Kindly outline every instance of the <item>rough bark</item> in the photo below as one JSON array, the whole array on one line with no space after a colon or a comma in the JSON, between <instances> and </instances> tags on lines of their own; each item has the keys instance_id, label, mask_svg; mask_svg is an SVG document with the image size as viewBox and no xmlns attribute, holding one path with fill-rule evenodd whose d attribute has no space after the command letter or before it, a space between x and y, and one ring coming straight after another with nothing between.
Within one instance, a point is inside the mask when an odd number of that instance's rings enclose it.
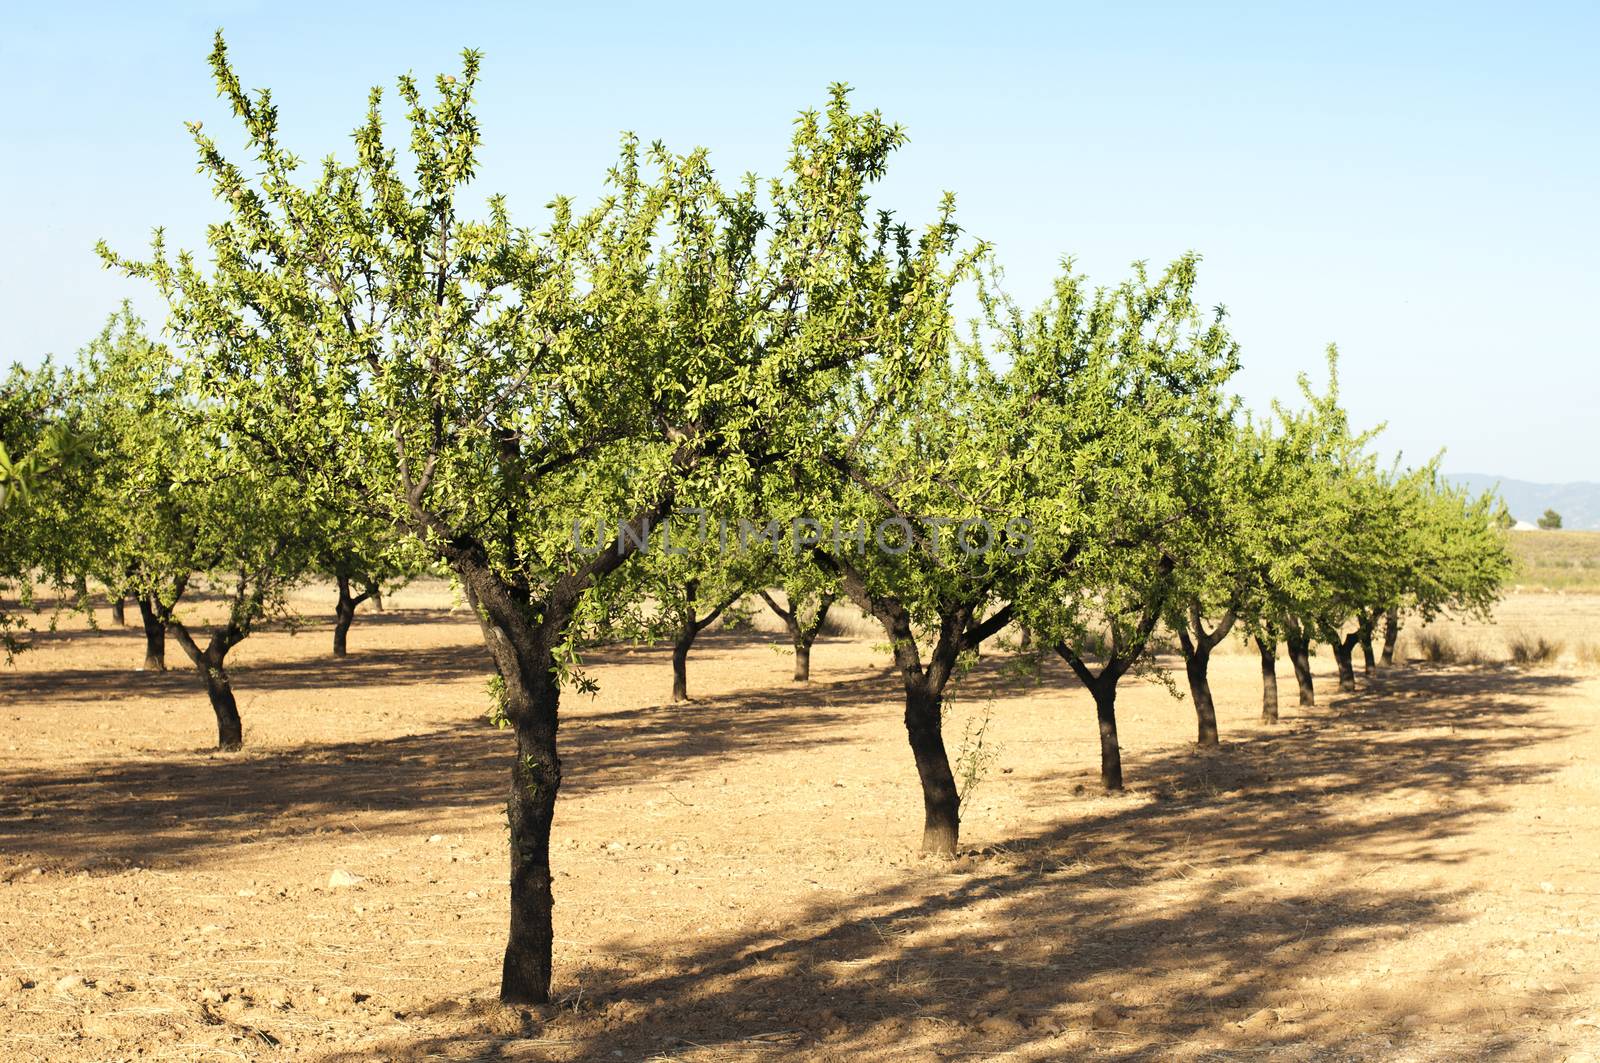
<instances>
[{"instance_id":1,"label":"rough bark","mask_svg":"<svg viewBox=\"0 0 1600 1063\"><path fill-rule=\"evenodd\" d=\"M1108 791L1121 791L1124 787L1115 709L1117 683L1113 681L1109 683L1098 684L1091 692L1095 702L1100 744L1102 786Z\"/></svg>"},{"instance_id":2,"label":"rough bark","mask_svg":"<svg viewBox=\"0 0 1600 1063\"><path fill-rule=\"evenodd\" d=\"M115 594L109 597L110 610L112 623L118 627L126 627L125 598L120 594Z\"/></svg>"},{"instance_id":3,"label":"rough bark","mask_svg":"<svg viewBox=\"0 0 1600 1063\"><path fill-rule=\"evenodd\" d=\"M540 1004L549 1002L553 944L553 900L549 837L561 781L557 739L560 693L556 651L566 638L574 611L590 587L638 551L633 545L607 549L554 581L538 601L533 600L527 581L509 578L493 569L485 546L464 535L439 538L434 547L460 578L504 687L504 712L516 735L517 748L508 798L510 914L507 942L503 957L500 1000L514 1004ZM635 521L658 519L669 503L665 501ZM413 497L413 514L429 528L431 519Z\"/></svg>"},{"instance_id":4,"label":"rough bark","mask_svg":"<svg viewBox=\"0 0 1600 1063\"><path fill-rule=\"evenodd\" d=\"M518 678L514 696L525 708L516 715L517 756L506 806L510 837L510 903L508 936L502 964L501 999L508 1003L547 1003L552 973L553 935L553 878L550 863L550 835L561 777L556 738L560 689L555 681L555 662L551 656L542 679L531 685Z\"/></svg>"},{"instance_id":5,"label":"rough bark","mask_svg":"<svg viewBox=\"0 0 1600 1063\"><path fill-rule=\"evenodd\" d=\"M679 628L675 638L672 657L673 671L673 703L688 702L686 670L688 655L699 633L716 621L741 595L743 591L735 591L716 604L712 610L703 618L697 615L699 585L697 580L691 579L686 582L684 590L685 600Z\"/></svg>"},{"instance_id":6,"label":"rough bark","mask_svg":"<svg viewBox=\"0 0 1600 1063\"><path fill-rule=\"evenodd\" d=\"M236 751L242 748L242 723L226 666L226 656L233 646L243 639L244 632L231 623L213 632L205 648L200 647L184 624L168 614L166 624L195 667L202 681L215 716L218 736L217 748L222 751Z\"/></svg>"},{"instance_id":7,"label":"rough bark","mask_svg":"<svg viewBox=\"0 0 1600 1063\"><path fill-rule=\"evenodd\" d=\"M1390 608L1385 612L1384 621L1383 643L1381 653L1381 662L1384 667L1391 667L1394 663L1400 625L1398 608Z\"/></svg>"},{"instance_id":8,"label":"rough bark","mask_svg":"<svg viewBox=\"0 0 1600 1063\"><path fill-rule=\"evenodd\" d=\"M172 613L186 586L187 577L177 580L172 602L154 601L150 602L167 631L174 636L199 673L216 717L219 750L236 751L242 747L242 726L226 663L227 654L249 634L252 622L261 614L267 589L264 572L240 570L225 623L212 629L205 648L200 647L186 625Z\"/></svg>"},{"instance_id":9,"label":"rough bark","mask_svg":"<svg viewBox=\"0 0 1600 1063\"><path fill-rule=\"evenodd\" d=\"M344 657L348 655L347 643L349 630L353 623L355 612L354 607L341 598L337 606L333 636L333 655L337 657Z\"/></svg>"},{"instance_id":10,"label":"rough bark","mask_svg":"<svg viewBox=\"0 0 1600 1063\"><path fill-rule=\"evenodd\" d=\"M673 676L672 700L676 703L688 701L686 671L687 659L699 630L691 619L681 626L674 641L672 656Z\"/></svg>"},{"instance_id":11,"label":"rough bark","mask_svg":"<svg viewBox=\"0 0 1600 1063\"><path fill-rule=\"evenodd\" d=\"M1202 746L1214 747L1220 744L1214 702L1209 685L1208 672L1210 649L1196 646L1191 654L1186 652L1185 669L1197 719L1197 743Z\"/></svg>"},{"instance_id":12,"label":"rough bark","mask_svg":"<svg viewBox=\"0 0 1600 1063\"><path fill-rule=\"evenodd\" d=\"M506 808L509 831L509 928L503 959L500 997L506 1003L531 1004L548 1002L552 969L553 901L549 837L561 781L557 741L560 690L555 655L582 587L563 581L541 605L537 624L525 588L492 572L484 552L471 543L450 559L478 616L488 648L503 681L504 707L517 741Z\"/></svg>"},{"instance_id":13,"label":"rough bark","mask_svg":"<svg viewBox=\"0 0 1600 1063\"><path fill-rule=\"evenodd\" d=\"M942 696L928 688L933 684L924 684L906 691L905 725L922 789L925 815L922 851L950 855L955 852L959 836L959 794L942 737Z\"/></svg>"},{"instance_id":14,"label":"rough bark","mask_svg":"<svg viewBox=\"0 0 1600 1063\"><path fill-rule=\"evenodd\" d=\"M1377 668L1374 651L1373 640L1370 633L1365 633L1358 639L1363 658L1363 671L1366 676L1371 677L1376 674Z\"/></svg>"},{"instance_id":15,"label":"rough bark","mask_svg":"<svg viewBox=\"0 0 1600 1063\"><path fill-rule=\"evenodd\" d=\"M804 618L799 603L791 601L788 608L783 607L764 589L759 594L778 617L783 621L790 636L795 658L794 682L809 682L811 650L835 600L834 594L822 594L816 611L808 621Z\"/></svg>"},{"instance_id":16,"label":"rough bark","mask_svg":"<svg viewBox=\"0 0 1600 1063\"><path fill-rule=\"evenodd\" d=\"M1310 662L1310 638L1299 625L1291 624L1288 628L1285 639L1288 654L1296 677L1298 688L1299 705L1303 707L1311 707L1315 705L1315 698L1313 680Z\"/></svg>"},{"instance_id":17,"label":"rough bark","mask_svg":"<svg viewBox=\"0 0 1600 1063\"><path fill-rule=\"evenodd\" d=\"M581 596L594 580L619 566L632 552L609 550L557 581L542 600L533 604L525 584L511 582L491 570L485 550L475 542L452 542L444 555L461 578L504 686L505 713L515 733L517 746L508 798L510 913L507 941L503 957L500 997L506 1003L535 1004L549 1002L553 943L553 900L549 837L561 781L557 739L560 692L556 655Z\"/></svg>"},{"instance_id":18,"label":"rough bark","mask_svg":"<svg viewBox=\"0 0 1600 1063\"><path fill-rule=\"evenodd\" d=\"M811 644L796 640L794 646L795 665L792 678L795 683L808 683L810 678L810 668Z\"/></svg>"},{"instance_id":19,"label":"rough bark","mask_svg":"<svg viewBox=\"0 0 1600 1063\"><path fill-rule=\"evenodd\" d=\"M333 654L338 657L348 656L347 646L348 634L359 606L365 602L376 598L378 591L376 584L367 583L360 594L351 594L351 574L343 569L335 572L338 591L333 638Z\"/></svg>"},{"instance_id":20,"label":"rough bark","mask_svg":"<svg viewBox=\"0 0 1600 1063\"><path fill-rule=\"evenodd\" d=\"M165 657L166 626L162 618L161 611L148 595L137 599L145 637L145 657L140 670L162 672L166 670Z\"/></svg>"},{"instance_id":21,"label":"rough bark","mask_svg":"<svg viewBox=\"0 0 1600 1063\"><path fill-rule=\"evenodd\" d=\"M1142 618L1131 643L1126 645L1113 631L1110 651L1098 674L1094 673L1080 654L1064 642L1056 645L1056 651L1090 692L1095 703L1100 740L1102 785L1108 791L1120 791L1124 786L1115 712L1116 691L1120 680L1143 653L1157 621L1158 613L1154 606Z\"/></svg>"},{"instance_id":22,"label":"rough bark","mask_svg":"<svg viewBox=\"0 0 1600 1063\"><path fill-rule=\"evenodd\" d=\"M1351 693L1356 691L1356 683L1353 665L1353 655L1359 640L1359 632L1353 632L1342 637L1336 632L1330 632L1326 639L1335 658L1338 671L1340 692Z\"/></svg>"},{"instance_id":23,"label":"rough bark","mask_svg":"<svg viewBox=\"0 0 1600 1063\"><path fill-rule=\"evenodd\" d=\"M1272 724L1279 722L1279 706L1276 668L1275 643L1266 639L1257 637L1255 641L1260 655L1262 679L1262 722Z\"/></svg>"},{"instance_id":24,"label":"rough bark","mask_svg":"<svg viewBox=\"0 0 1600 1063\"><path fill-rule=\"evenodd\" d=\"M1236 620L1236 613L1230 609L1222 617L1214 630L1207 632L1198 603L1191 602L1187 611L1186 624L1179 624L1180 643L1185 660L1186 673L1197 718L1198 745L1215 748L1219 743L1219 738L1214 701L1209 683L1209 661L1212 651L1228 634Z\"/></svg>"},{"instance_id":25,"label":"rough bark","mask_svg":"<svg viewBox=\"0 0 1600 1063\"><path fill-rule=\"evenodd\" d=\"M1137 624L1125 639L1117 625L1112 627L1109 647L1098 674L1094 673L1078 650L1063 641L1055 644L1055 652L1066 662L1082 684L1089 690L1095 702L1101 745L1102 784L1107 791L1121 790L1124 786L1115 715L1116 688L1121 679L1143 655L1165 606L1164 592L1156 592L1145 606ZM1163 556L1158 569L1158 584L1172 572L1173 560Z\"/></svg>"},{"instance_id":26,"label":"rough bark","mask_svg":"<svg viewBox=\"0 0 1600 1063\"><path fill-rule=\"evenodd\" d=\"M814 555L821 566L840 575L845 594L882 624L892 647L905 694L905 723L924 798L925 819L922 849L926 852L953 856L959 839L960 797L942 737L941 699L961 653L974 648L1006 627L1013 614L1013 606L1007 603L980 624L973 621L980 599L942 603L939 609L940 623L937 640L924 663L908 609L902 599L870 593L860 572L844 558L820 552Z\"/></svg>"},{"instance_id":27,"label":"rough bark","mask_svg":"<svg viewBox=\"0 0 1600 1063\"><path fill-rule=\"evenodd\" d=\"M1064 643L1057 643L1056 651L1089 691L1095 703L1101 755L1101 779L1103 788L1109 792L1120 791L1124 786L1115 708L1118 682L1142 650L1130 654L1113 640L1113 650L1097 675L1074 649Z\"/></svg>"},{"instance_id":28,"label":"rough bark","mask_svg":"<svg viewBox=\"0 0 1600 1063\"><path fill-rule=\"evenodd\" d=\"M224 751L236 751L242 748L242 723L229 677L221 660L214 666L208 667L205 672L206 690L216 718L218 734L218 749Z\"/></svg>"}]
</instances>

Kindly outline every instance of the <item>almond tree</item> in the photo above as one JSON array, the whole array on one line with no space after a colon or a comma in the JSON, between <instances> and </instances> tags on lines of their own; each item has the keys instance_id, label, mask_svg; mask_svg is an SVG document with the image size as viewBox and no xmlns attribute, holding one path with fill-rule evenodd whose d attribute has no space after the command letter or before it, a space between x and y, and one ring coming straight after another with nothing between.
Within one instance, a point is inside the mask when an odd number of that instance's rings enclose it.
<instances>
[{"instance_id":1,"label":"almond tree","mask_svg":"<svg viewBox=\"0 0 1600 1063\"><path fill-rule=\"evenodd\" d=\"M317 551L317 567L320 572L333 578L336 589L332 652L337 658L348 655L348 636L358 609L369 601L380 604L385 588L392 592L412 580L423 569L423 557L414 538L397 532L392 523L377 519L356 504L324 511L318 537L322 544Z\"/></svg>"},{"instance_id":2,"label":"almond tree","mask_svg":"<svg viewBox=\"0 0 1600 1063\"><path fill-rule=\"evenodd\" d=\"M148 338L144 326L127 302L108 319L102 331L79 352L79 364L65 391L88 429L87 443L95 458L92 486L72 500L79 547L88 572L119 598L133 597L139 607L145 641L141 671L165 672L166 627L157 592L146 590L160 583L173 601L182 596L190 574L186 563L173 561L181 573L168 571L160 559L168 550L161 541L178 534L163 526L163 507L169 503L183 429L179 391L165 374L175 366L168 352Z\"/></svg>"},{"instance_id":3,"label":"almond tree","mask_svg":"<svg viewBox=\"0 0 1600 1063\"><path fill-rule=\"evenodd\" d=\"M636 583L634 592L637 608L632 626L637 635L651 642L666 638L672 645L673 703L688 702L687 659L699 635L720 620L746 621L750 611L739 604L759 582L762 562L724 543L721 536L712 534L704 513L686 513L657 527L630 575Z\"/></svg>"},{"instance_id":4,"label":"almond tree","mask_svg":"<svg viewBox=\"0 0 1600 1063\"><path fill-rule=\"evenodd\" d=\"M1240 492L1232 512L1239 522L1226 531L1233 548L1235 611L1245 639L1258 651L1262 681L1262 723L1278 723L1280 711L1277 669L1277 647L1284 634L1284 619L1291 593L1304 569L1295 551L1304 540L1295 503L1299 469L1268 424L1249 421L1241 425L1238 442Z\"/></svg>"},{"instance_id":5,"label":"almond tree","mask_svg":"<svg viewBox=\"0 0 1600 1063\"><path fill-rule=\"evenodd\" d=\"M1196 716L1198 745L1212 748L1219 744L1216 710L1209 679L1211 653L1227 638L1241 618L1257 615L1263 598L1262 582L1271 560L1262 554L1264 536L1258 525L1265 511L1263 468L1249 432L1229 425L1206 448L1207 460L1195 463L1182 489L1189 498L1189 535L1175 560L1173 592L1167 603L1166 625L1177 634L1189 691ZM1263 658L1263 677L1267 677L1269 656Z\"/></svg>"},{"instance_id":6,"label":"almond tree","mask_svg":"<svg viewBox=\"0 0 1600 1063\"><path fill-rule=\"evenodd\" d=\"M1342 693L1357 690L1352 656L1359 645L1369 647L1377 621L1402 593L1408 564L1403 531L1407 521L1408 477L1380 470L1366 443L1374 433L1352 438L1342 430L1343 415L1341 410L1328 419L1335 427L1327 437L1330 444L1312 467L1314 489L1319 493L1308 555L1316 593L1301 604L1298 629L1326 643L1335 660Z\"/></svg>"},{"instance_id":7,"label":"almond tree","mask_svg":"<svg viewBox=\"0 0 1600 1063\"><path fill-rule=\"evenodd\" d=\"M1278 723L1279 703L1276 658L1278 642L1287 640L1303 706L1315 700L1309 663L1310 646L1297 617L1323 591L1309 552L1318 548L1321 516L1316 470L1320 452L1343 430L1343 419L1315 415L1320 399L1303 376L1300 383L1309 400L1310 412L1294 415L1275 405L1273 414L1263 419L1243 421L1237 437L1232 496L1227 525L1219 531L1229 548L1222 556L1239 624L1259 654L1262 678L1262 722ZM1330 348L1330 375L1335 366Z\"/></svg>"},{"instance_id":8,"label":"almond tree","mask_svg":"<svg viewBox=\"0 0 1600 1063\"><path fill-rule=\"evenodd\" d=\"M884 629L903 688L907 735L923 796L925 853L954 854L959 836L961 796L952 771L942 731L946 690L967 669L979 647L1011 623L1011 593L1029 535L1026 515L1019 509L1020 458L1008 444L1016 424L1005 422L993 373L973 351L955 351L942 327L917 340L939 359L898 392L867 376L858 382L850 403L828 413L834 421L817 433L825 448L818 479L802 497L815 525L791 524L811 537L812 558L855 604Z\"/></svg>"},{"instance_id":9,"label":"almond tree","mask_svg":"<svg viewBox=\"0 0 1600 1063\"><path fill-rule=\"evenodd\" d=\"M80 422L65 398L70 388L70 377L49 362L32 371L15 364L0 384L0 593L15 592L23 609L35 607L36 581L40 575L60 589L65 589L67 571L82 572L85 553L70 501L82 492L93 473L84 460ZM20 633L29 627L25 618L0 607L0 648L8 664L26 645Z\"/></svg>"},{"instance_id":10,"label":"almond tree","mask_svg":"<svg viewBox=\"0 0 1600 1063\"><path fill-rule=\"evenodd\" d=\"M244 129L252 160L237 164L196 124L192 134L225 216L207 232L212 267L187 253L170 257L158 235L149 261L108 260L156 284L170 304L172 332L238 434L253 439L270 465L294 474L307 494L363 510L408 532L454 572L478 617L502 684L504 714L517 743L508 794L510 922L500 987L506 1002L543 1002L549 997L553 932L549 833L563 773L556 743L561 689L579 667L570 629L577 610L637 551L626 543L592 554L572 542L573 520L610 514L641 525L688 503L713 508L733 485L804 447L807 413L825 404L853 363L871 352L907 350L900 337L923 327L915 298L938 274L955 229L944 215L919 238L871 208L868 193L904 134L874 113L855 113L837 87L825 113L800 116L785 177L762 189L752 177L725 191L701 150L680 156L627 138L603 199L586 213L559 197L543 232L514 227L506 201L491 197L481 218L470 214L467 191L477 167L481 131L472 104L481 59L467 51L459 75L436 78L429 103L415 79L398 80L408 131L407 173L385 139L382 92L373 90L351 163L331 158L308 170L282 145L271 95L244 91L219 38L211 60L220 90ZM916 371L911 359L897 358L901 376Z\"/></svg>"},{"instance_id":11,"label":"almond tree","mask_svg":"<svg viewBox=\"0 0 1600 1063\"><path fill-rule=\"evenodd\" d=\"M1347 581L1322 623L1337 661L1343 690L1355 689L1353 653L1360 648L1366 675L1377 671L1373 642L1379 621L1394 617L1392 640L1397 635L1400 614L1415 614L1426 622L1447 611L1487 617L1511 572L1511 559L1503 530L1498 526L1493 495L1475 497L1442 481L1436 458L1416 470L1367 471L1351 486L1359 534L1347 534L1346 541L1366 544L1367 556L1361 564L1339 570ZM1340 617L1340 606L1349 616Z\"/></svg>"},{"instance_id":12,"label":"almond tree","mask_svg":"<svg viewBox=\"0 0 1600 1063\"><path fill-rule=\"evenodd\" d=\"M1437 457L1405 482L1410 495L1400 552L1405 561L1400 598L1384 611L1391 624L1385 634L1385 656L1392 662L1392 649L1403 615L1414 615L1425 623L1446 612L1486 618L1503 593L1514 567L1505 526L1499 518L1501 505L1491 491L1477 496L1448 482L1439 474Z\"/></svg>"},{"instance_id":13,"label":"almond tree","mask_svg":"<svg viewBox=\"0 0 1600 1063\"><path fill-rule=\"evenodd\" d=\"M1326 548L1318 559L1331 592L1307 620L1334 656L1342 693L1357 690L1352 658L1358 644L1369 643L1376 620L1398 594L1404 566L1396 542L1403 513L1395 487L1376 468L1371 454L1355 454L1344 464L1332 467L1323 486L1328 498L1322 517Z\"/></svg>"},{"instance_id":14,"label":"almond tree","mask_svg":"<svg viewBox=\"0 0 1600 1063\"><path fill-rule=\"evenodd\" d=\"M1150 641L1160 620L1179 600L1178 565L1188 557L1205 564L1204 543L1219 455L1229 445L1231 405L1222 390L1237 365L1237 351L1219 310L1206 317L1193 300L1198 258L1189 254L1152 279L1139 263L1132 279L1113 289L1093 289L1069 268L1058 280L1051 302L1029 315L1000 299L991 315L1013 367L1007 381L1015 420L1028 426L1030 497L1038 508L1038 549L1019 594L1022 617L1043 651L1059 655L1094 698L1100 735L1102 784L1110 791L1122 788L1123 776L1115 711L1117 686L1128 673L1149 668Z\"/></svg>"},{"instance_id":15,"label":"almond tree","mask_svg":"<svg viewBox=\"0 0 1600 1063\"><path fill-rule=\"evenodd\" d=\"M1261 654L1263 682L1263 721L1278 721L1275 645L1282 638L1296 679L1299 705L1307 708L1316 702L1310 662L1313 642L1319 636L1316 618L1337 595L1336 555L1355 559L1354 544L1340 532L1340 515L1329 487L1336 470L1349 464L1371 436L1352 437L1339 397L1336 347L1327 348L1327 386L1319 393L1304 373L1298 378L1304 405L1293 409L1275 401L1271 415L1246 427L1252 486L1246 506L1254 513L1241 516L1242 545L1251 561L1246 584L1251 603L1244 615L1245 627Z\"/></svg>"},{"instance_id":16,"label":"almond tree","mask_svg":"<svg viewBox=\"0 0 1600 1063\"><path fill-rule=\"evenodd\" d=\"M782 602L773 596L771 586L758 587L758 594L771 610L785 624L794 657L793 682L809 683L812 649L839 597L837 580L829 577L809 554L780 549L774 552L774 563L766 574L781 590Z\"/></svg>"},{"instance_id":17,"label":"almond tree","mask_svg":"<svg viewBox=\"0 0 1600 1063\"><path fill-rule=\"evenodd\" d=\"M197 397L194 377L163 347L144 338L139 321L126 309L83 354L80 378L81 414L91 428L88 443L97 473L92 490L75 500L80 525L107 567L135 593L147 618L147 667L162 664L161 636L170 632L192 663L206 691L216 721L218 749L227 751L241 748L244 733L227 661L229 652L270 618L287 614L284 593L303 578L311 563L316 519L296 481L264 464L249 439L229 432L220 407ZM207 622L186 606L185 594L200 582L223 596L223 613Z\"/></svg>"},{"instance_id":18,"label":"almond tree","mask_svg":"<svg viewBox=\"0 0 1600 1063\"><path fill-rule=\"evenodd\" d=\"M1282 629L1299 679L1302 705L1314 704L1308 650L1313 639L1326 643L1335 659L1341 691L1355 691L1354 652L1361 648L1369 675L1377 667L1372 642L1379 623L1409 608L1428 618L1453 608L1483 614L1498 597L1510 564L1492 497L1474 498L1440 484L1436 459L1415 470L1380 469L1370 445L1378 430L1353 434L1339 399L1336 350L1329 347L1327 388L1318 394L1302 376L1303 408L1293 411L1275 406L1276 429L1266 429L1269 464L1290 475L1276 474L1277 486L1262 495L1263 526L1277 563L1262 583L1266 594L1263 615Z\"/></svg>"}]
</instances>

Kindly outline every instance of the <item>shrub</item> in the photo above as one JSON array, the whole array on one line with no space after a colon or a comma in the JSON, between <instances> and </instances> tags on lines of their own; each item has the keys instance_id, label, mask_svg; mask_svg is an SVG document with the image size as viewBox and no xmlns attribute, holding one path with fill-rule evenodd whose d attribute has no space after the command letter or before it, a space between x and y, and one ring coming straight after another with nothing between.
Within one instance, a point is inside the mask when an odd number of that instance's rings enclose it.
<instances>
[{"instance_id":1,"label":"shrub","mask_svg":"<svg viewBox=\"0 0 1600 1063\"><path fill-rule=\"evenodd\" d=\"M1512 662L1519 665L1542 664L1553 662L1559 655L1563 647L1562 643L1542 636L1533 636L1523 633L1518 633L1507 640Z\"/></svg>"},{"instance_id":2,"label":"shrub","mask_svg":"<svg viewBox=\"0 0 1600 1063\"><path fill-rule=\"evenodd\" d=\"M1420 659L1428 663L1449 665L1453 664L1480 665L1485 663L1485 658L1477 646L1459 641L1449 633L1442 631L1423 631L1416 636L1416 645Z\"/></svg>"},{"instance_id":3,"label":"shrub","mask_svg":"<svg viewBox=\"0 0 1600 1063\"><path fill-rule=\"evenodd\" d=\"M1456 664L1460 658L1460 651L1454 640L1448 634L1441 632L1424 632L1415 636L1420 658L1425 662L1437 664Z\"/></svg>"}]
</instances>

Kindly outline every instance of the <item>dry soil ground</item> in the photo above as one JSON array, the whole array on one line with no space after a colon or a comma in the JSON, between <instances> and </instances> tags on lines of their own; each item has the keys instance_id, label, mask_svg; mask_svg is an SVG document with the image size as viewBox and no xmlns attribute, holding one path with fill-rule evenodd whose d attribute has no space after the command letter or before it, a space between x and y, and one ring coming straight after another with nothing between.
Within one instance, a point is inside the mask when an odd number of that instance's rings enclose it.
<instances>
[{"instance_id":1,"label":"dry soil ground","mask_svg":"<svg viewBox=\"0 0 1600 1063\"><path fill-rule=\"evenodd\" d=\"M220 756L194 673L138 674L139 635L65 624L0 679L0 1058L21 1059L1016 1059L1593 1059L1600 1046L1600 680L1575 668L1398 668L1341 698L1319 658L1322 704L1260 726L1254 658L1236 653L1216 662L1224 748L1196 753L1189 706L1150 682L1130 683L1121 703L1130 793L1100 795L1090 703L1055 666L1029 688L994 653L963 686L951 711L952 743L985 712L999 757L968 803L959 860L918 859L919 801L887 661L869 634L819 643L811 686L795 687L769 633L708 635L691 662L692 705L670 706L664 651L620 648L592 655L599 696L569 698L565 715L566 782L557 826L558 1006L510 1011L493 1004L506 899L500 795L507 773L507 738L483 724L485 666L475 624L425 587L358 621L347 662L329 659L327 626L253 636L235 654L249 751ZM332 888L335 870L362 880Z\"/></svg>"}]
</instances>

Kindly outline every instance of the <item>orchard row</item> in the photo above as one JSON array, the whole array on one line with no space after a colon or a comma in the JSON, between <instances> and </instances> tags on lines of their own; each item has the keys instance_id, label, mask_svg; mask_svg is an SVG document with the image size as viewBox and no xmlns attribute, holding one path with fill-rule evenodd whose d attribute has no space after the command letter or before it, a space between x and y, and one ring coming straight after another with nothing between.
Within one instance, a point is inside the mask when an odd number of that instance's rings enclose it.
<instances>
[{"instance_id":1,"label":"orchard row","mask_svg":"<svg viewBox=\"0 0 1600 1063\"><path fill-rule=\"evenodd\" d=\"M219 210L202 255L170 251L159 230L147 258L100 249L108 266L154 285L169 306L165 343L150 341L125 311L72 367L13 376L4 396L8 453L38 456L24 502L6 507L6 576L93 580L136 599L155 630L173 634L211 695L224 749L242 738L226 664L229 651L282 607L285 589L319 571L337 578L342 633L362 595L424 567L447 567L479 621L496 669L493 712L516 739L508 790L511 912L501 991L507 1001L545 1001L552 974L550 828L563 777L556 733L562 689L587 688L582 647L617 637L671 637L679 697L694 636L754 593L782 616L795 642L797 679L832 603L848 599L884 629L903 688L908 743L924 799L923 848L947 854L958 846L961 801L942 733L942 700L983 648L1006 633L1023 661L1056 655L1093 695L1106 788L1124 785L1115 720L1118 683L1151 668L1159 631L1177 636L1202 746L1218 742L1207 662L1232 632L1260 648L1266 718L1277 718L1276 650L1283 645L1308 703L1312 644L1328 646L1349 689L1358 649L1371 669L1407 619L1490 606L1510 568L1496 503L1451 489L1433 467L1385 467L1339 406L1335 362L1291 404L1252 414L1229 390L1240 356L1223 313L1198 304L1196 256L1098 288L1065 264L1044 304L1026 309L1006 293L993 249L962 234L948 196L921 226L880 208L872 194L905 134L836 86L823 110L798 117L787 165L775 179L723 182L702 150L681 154L628 137L595 203L556 198L543 228L518 228L500 197L472 209L481 131L472 106L480 59L467 52L460 76L398 81L406 148L386 142L381 92L353 136L353 158L306 164L284 147L271 95L243 89L219 36L211 65L247 144L237 160L195 122L190 129ZM598 550L572 528L610 513L636 531L685 514L760 514L785 526L893 528L912 549L718 548L714 538L651 551L636 532ZM950 527L1028 528L1028 549L931 549L928 514ZM185 620L184 593L200 580L228 596L221 618L205 628Z\"/></svg>"}]
</instances>

